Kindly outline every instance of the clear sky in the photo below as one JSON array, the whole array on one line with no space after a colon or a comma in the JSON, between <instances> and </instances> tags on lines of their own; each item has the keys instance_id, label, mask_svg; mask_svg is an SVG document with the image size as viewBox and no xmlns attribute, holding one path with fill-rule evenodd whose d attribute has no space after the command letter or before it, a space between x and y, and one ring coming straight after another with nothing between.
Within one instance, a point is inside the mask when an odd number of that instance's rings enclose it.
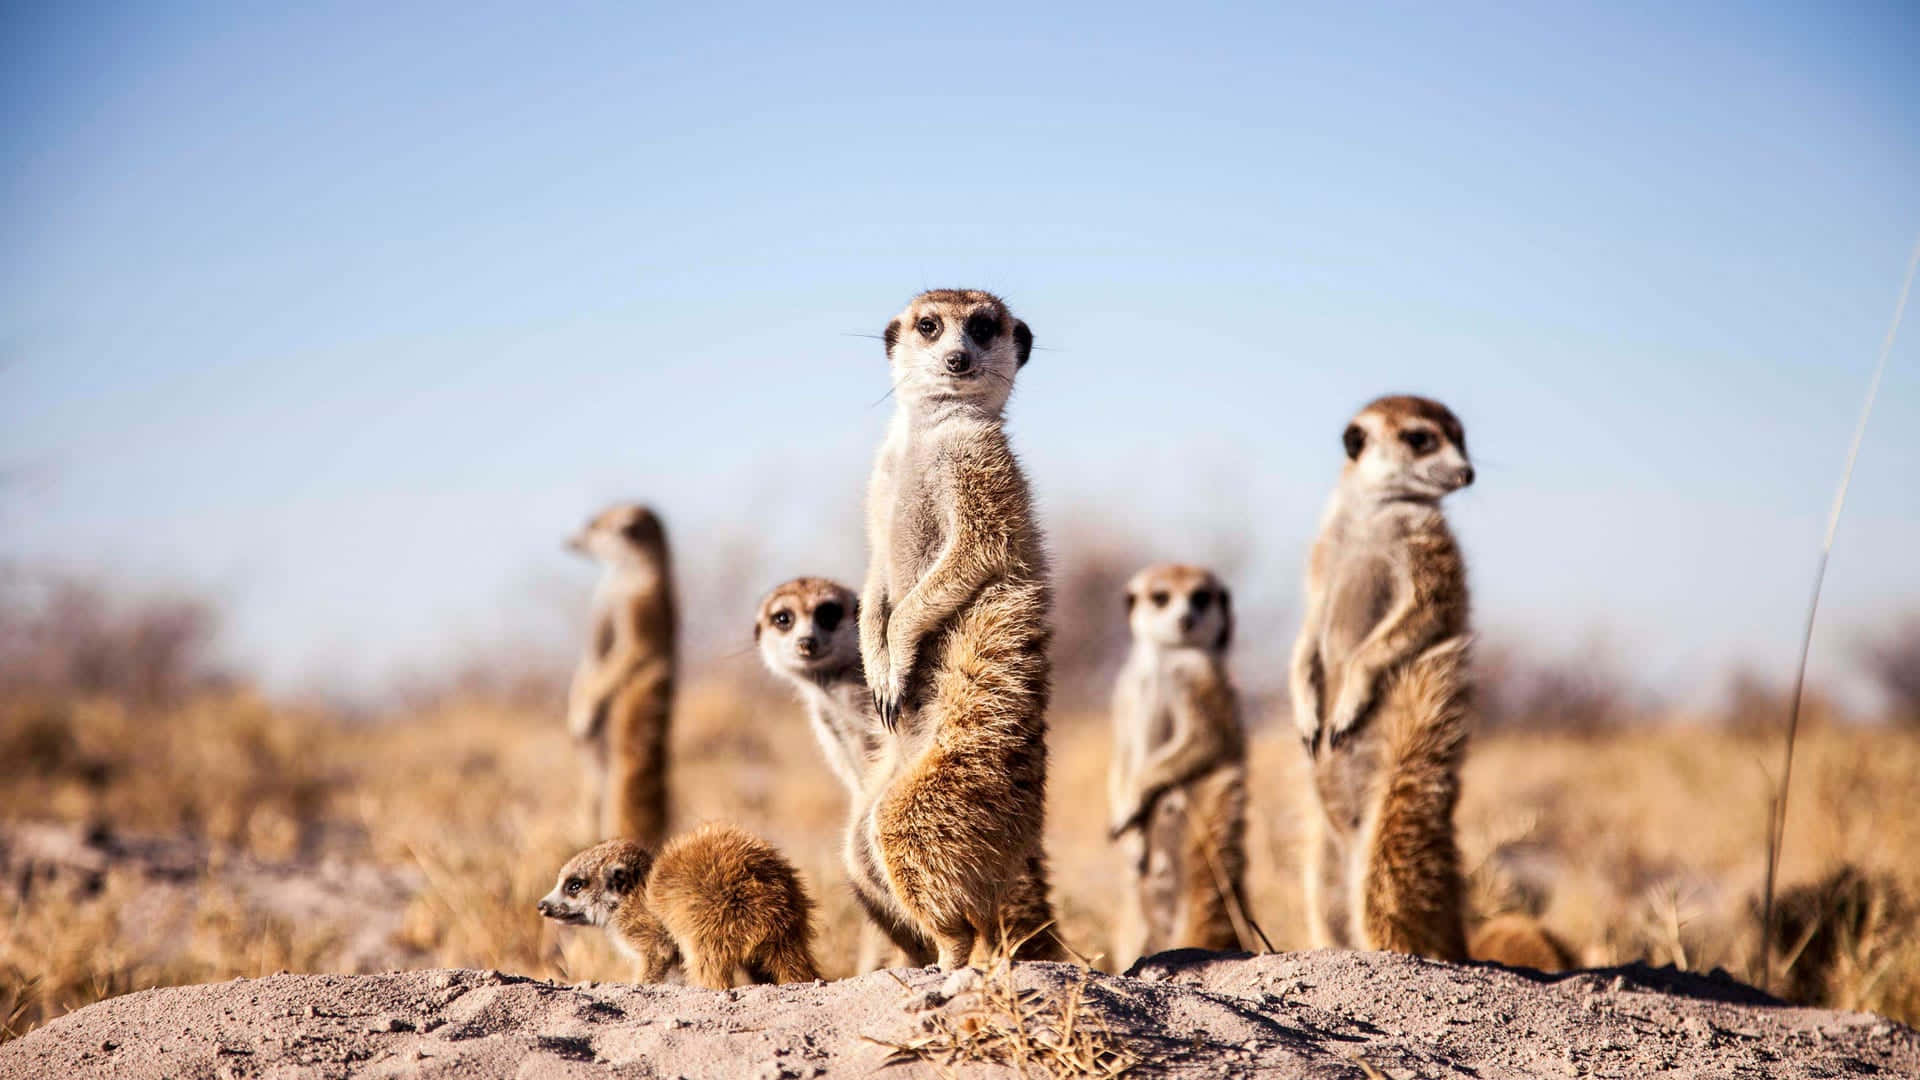
<instances>
[{"instance_id":1,"label":"clear sky","mask_svg":"<svg viewBox=\"0 0 1920 1080\"><path fill-rule=\"evenodd\" d=\"M855 505L888 409L878 330L915 290L946 284L996 289L1033 325L1040 345L1012 403L1013 433L1052 520L1090 517L1155 537L1170 558L1238 546L1249 553L1239 604L1272 630L1244 655L1256 667L1284 654L1302 554L1338 464L1345 417L1375 393L1408 389L1441 397L1464 418L1482 479L1450 504L1471 560L1481 626L1566 649L1600 632L1655 685L1687 685L1743 658L1785 675L1845 444L1920 221L1920 12L1894 2L1862 5L1329 5L1323 8L1114 7L613 5L530 14L481 5L8 5L0 39L0 558L210 589L232 608L228 648L279 685L372 679L533 615L528 582L590 578L557 539L606 499L633 495L660 506L691 568L757 552L752 574L859 573ZM1816 660L1839 674L1859 635L1920 603L1920 324L1896 351L1836 550Z\"/></svg>"}]
</instances>

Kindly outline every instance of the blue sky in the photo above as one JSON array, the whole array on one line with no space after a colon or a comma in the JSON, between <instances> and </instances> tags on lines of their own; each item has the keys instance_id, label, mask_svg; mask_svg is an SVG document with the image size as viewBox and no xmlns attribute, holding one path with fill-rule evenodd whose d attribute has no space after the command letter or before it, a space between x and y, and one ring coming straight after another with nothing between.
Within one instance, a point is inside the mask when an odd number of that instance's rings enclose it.
<instances>
[{"instance_id":1,"label":"blue sky","mask_svg":"<svg viewBox=\"0 0 1920 1080\"><path fill-rule=\"evenodd\" d=\"M591 578L557 539L604 500L635 495L663 508L691 571L751 559L752 590L795 572L859 573L855 506L886 415L884 358L870 335L918 288L958 284L1001 291L1041 343L1012 404L1013 430L1051 521L1098 519L1151 536L1169 558L1245 550L1241 605L1264 630L1242 663L1259 669L1286 652L1302 554L1339 461L1339 431L1354 406L1389 389L1432 393L1462 414L1483 479L1454 501L1485 629L1572 650L1599 635L1656 686L1691 687L1741 658L1776 672L1790 662L1825 511L1920 214L1920 13L1888 5L1294 8L1066 9L573 8L536 14L483 6L73 6L0 17L0 558L207 588L232 608L227 648L281 686L374 680L464 642L557 622L534 595ZM1920 602L1920 354L1911 332L1895 354L1835 554L1816 665L1838 676L1860 634Z\"/></svg>"}]
</instances>

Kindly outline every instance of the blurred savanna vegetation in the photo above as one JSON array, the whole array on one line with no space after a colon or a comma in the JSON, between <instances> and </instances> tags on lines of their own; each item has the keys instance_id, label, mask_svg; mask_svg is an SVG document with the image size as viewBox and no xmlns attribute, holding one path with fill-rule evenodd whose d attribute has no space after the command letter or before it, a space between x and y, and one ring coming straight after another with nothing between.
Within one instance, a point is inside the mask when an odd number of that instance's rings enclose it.
<instances>
[{"instance_id":1,"label":"blurred savanna vegetation","mask_svg":"<svg viewBox=\"0 0 1920 1080\"><path fill-rule=\"evenodd\" d=\"M566 980L627 978L626 967L596 934L554 927L532 910L559 865L586 837L577 762L561 724L565 663L480 657L437 680L416 678L377 707L344 708L270 700L214 661L219 612L191 596L161 595L14 570L0 583L0 1035L11 1037L90 1001L151 986L290 971L348 971L400 966L479 966ZM1483 727L1472 746L1458 822L1477 912L1537 913L1589 966L1641 961L1757 978L1767 822L1781 750L1785 674L1732 676L1720 710L1676 716L1602 660L1543 659L1494 642L1480 652ZM1907 619L1862 642L1859 659L1889 702L1884 715L1850 717L1815 694L1799 744L1781 877L1777 987L1794 999L1920 1020L1920 955L1914 901L1920 894L1920 619ZM722 817L755 830L793 856L820 903L819 954L829 975L849 971L860 919L838 869L843 802L796 707L744 651L688 670L675 713L672 787L681 824ZM1113 539L1061 549L1059 699L1053 718L1049 844L1060 923L1071 944L1103 966L1125 871L1104 838L1105 686L1126 644L1116 599L1123 579L1148 558ZM1279 701L1253 694L1250 907L1277 948L1301 948L1305 939L1298 884L1300 757Z\"/></svg>"}]
</instances>

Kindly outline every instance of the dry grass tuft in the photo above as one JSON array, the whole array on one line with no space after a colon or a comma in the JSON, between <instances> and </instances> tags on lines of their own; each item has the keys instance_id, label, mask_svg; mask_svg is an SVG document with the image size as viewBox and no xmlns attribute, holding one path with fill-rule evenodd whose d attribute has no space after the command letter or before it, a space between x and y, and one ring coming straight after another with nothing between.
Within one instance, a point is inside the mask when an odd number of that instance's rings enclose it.
<instances>
[{"instance_id":1,"label":"dry grass tuft","mask_svg":"<svg viewBox=\"0 0 1920 1080\"><path fill-rule=\"evenodd\" d=\"M923 1019L924 1034L905 1041L890 1041L868 1036L869 1040L892 1049L889 1061L924 1060L951 1077L962 1064L993 1064L1013 1069L1017 1076L1118 1078L1142 1061L1123 1047L1097 1010L1089 1007L1085 967L1075 981L1050 992L1017 986L1012 963L1003 956L996 959L989 972L942 1010Z\"/></svg>"}]
</instances>

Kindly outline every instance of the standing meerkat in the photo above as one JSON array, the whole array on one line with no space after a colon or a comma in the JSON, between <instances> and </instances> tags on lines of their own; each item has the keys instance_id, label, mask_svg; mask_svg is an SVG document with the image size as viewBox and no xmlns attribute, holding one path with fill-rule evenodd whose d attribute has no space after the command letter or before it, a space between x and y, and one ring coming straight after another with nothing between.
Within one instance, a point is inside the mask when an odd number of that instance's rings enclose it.
<instances>
[{"instance_id":1,"label":"standing meerkat","mask_svg":"<svg viewBox=\"0 0 1920 1080\"><path fill-rule=\"evenodd\" d=\"M1113 706L1114 739L1109 781L1112 836L1121 843L1135 874L1136 891L1131 940L1123 944L1123 959L1186 947L1220 951L1257 948L1243 901L1246 749L1237 696L1224 662L1234 625L1229 591L1210 571L1190 566L1165 563L1140 570L1127 585L1125 599L1133 645L1116 684Z\"/></svg>"},{"instance_id":2,"label":"standing meerkat","mask_svg":"<svg viewBox=\"0 0 1920 1080\"><path fill-rule=\"evenodd\" d=\"M668 732L675 676L676 610L667 542L656 514L641 505L616 504L597 515L569 541L571 547L598 560L605 570L593 597L590 639L570 686L568 705L568 729L585 750L593 815L601 839L628 839L652 848L663 840L667 829Z\"/></svg>"},{"instance_id":3,"label":"standing meerkat","mask_svg":"<svg viewBox=\"0 0 1920 1080\"><path fill-rule=\"evenodd\" d=\"M674 966L684 964L691 983L714 989L730 988L741 973L754 983L806 982L820 978L811 950L813 904L790 863L768 844L732 825L711 823L666 842L655 857L648 847L626 840L604 841L574 856L562 867L553 890L536 905L541 915L562 923L604 927L616 947L636 962L640 982L659 983Z\"/></svg>"},{"instance_id":4,"label":"standing meerkat","mask_svg":"<svg viewBox=\"0 0 1920 1080\"><path fill-rule=\"evenodd\" d=\"M885 949L876 932L891 940L910 966L924 966L936 960L933 945L884 890L874 887L851 854L859 848L861 814L876 781L892 775L892 760L860 657L857 596L849 588L827 579L802 577L777 586L762 600L754 627L755 643L768 670L791 685L802 701L825 759L848 792L852 813L848 830L850 883L868 918L856 966L861 972L879 969ZM1003 911L1019 959L1061 959L1060 950L1052 933L1041 933L1051 919L1045 863L1036 849L1023 873L1008 888Z\"/></svg>"},{"instance_id":5,"label":"standing meerkat","mask_svg":"<svg viewBox=\"0 0 1920 1080\"><path fill-rule=\"evenodd\" d=\"M1438 505L1443 496L1473 482L1462 425L1444 405L1416 396L1388 396L1367 404L1344 430L1347 461L1323 517L1306 573L1304 623L1292 657L1290 686L1294 719L1312 762L1315 800L1304 887L1314 945L1392 950L1454 961L1465 959L1462 887L1453 823L1468 722L1468 591L1462 555Z\"/></svg>"},{"instance_id":6,"label":"standing meerkat","mask_svg":"<svg viewBox=\"0 0 1920 1080\"><path fill-rule=\"evenodd\" d=\"M1015 376L1031 355L1032 333L997 297L982 291L936 290L919 295L885 328L884 339L898 404L871 476L866 510L871 559L859 616L863 666L884 730L886 768L866 800L850 860L871 893L890 896L899 913L933 941L941 968L986 967L1003 945L1005 888L1040 859L1046 779L1045 713L1049 695L1050 593L1047 564L1027 482L1008 444L1002 416Z\"/></svg>"}]
</instances>

